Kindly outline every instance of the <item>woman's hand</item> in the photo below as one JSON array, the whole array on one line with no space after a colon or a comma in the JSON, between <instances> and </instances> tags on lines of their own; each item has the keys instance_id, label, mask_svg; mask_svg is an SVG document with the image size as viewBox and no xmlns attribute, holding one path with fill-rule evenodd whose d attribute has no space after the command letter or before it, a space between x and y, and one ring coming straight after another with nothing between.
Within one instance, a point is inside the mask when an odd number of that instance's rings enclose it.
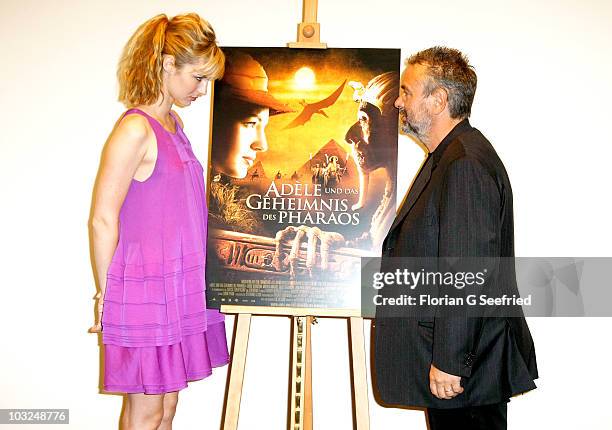
<instances>
[{"instance_id":1,"label":"woman's hand","mask_svg":"<svg viewBox=\"0 0 612 430\"><path fill-rule=\"evenodd\" d=\"M97 300L96 309L96 317L95 322L93 326L88 329L89 333L102 333L102 327L101 323L102 319L103 305L104 301L101 293L100 292L96 294L95 299Z\"/></svg>"}]
</instances>

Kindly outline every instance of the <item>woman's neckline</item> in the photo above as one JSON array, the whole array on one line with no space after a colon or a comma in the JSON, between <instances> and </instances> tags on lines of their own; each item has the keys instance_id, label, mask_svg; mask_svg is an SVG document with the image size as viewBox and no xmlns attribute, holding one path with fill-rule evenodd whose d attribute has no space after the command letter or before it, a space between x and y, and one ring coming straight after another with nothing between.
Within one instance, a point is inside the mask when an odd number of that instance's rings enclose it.
<instances>
[{"instance_id":1,"label":"woman's neckline","mask_svg":"<svg viewBox=\"0 0 612 430\"><path fill-rule=\"evenodd\" d=\"M170 111L170 115L173 119L175 128L174 131L168 130L161 122L161 121L152 115L139 108L134 108L132 109L137 110L143 113L150 118L157 122L159 126L167 132L172 135L176 135L178 132L178 122L172 111Z\"/></svg>"}]
</instances>

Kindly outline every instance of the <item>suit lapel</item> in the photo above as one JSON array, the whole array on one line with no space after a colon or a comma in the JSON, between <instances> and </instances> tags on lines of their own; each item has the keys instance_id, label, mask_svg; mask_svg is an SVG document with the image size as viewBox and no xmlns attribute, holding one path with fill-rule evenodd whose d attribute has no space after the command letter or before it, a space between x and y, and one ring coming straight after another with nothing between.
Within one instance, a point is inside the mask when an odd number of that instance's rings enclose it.
<instances>
[{"instance_id":1,"label":"suit lapel","mask_svg":"<svg viewBox=\"0 0 612 430\"><path fill-rule=\"evenodd\" d=\"M452 142L460 135L471 130L472 128L468 120L464 119L455 126L442 141L438 147L428 157L418 174L412 186L389 231L390 233L404 219L416 202L430 180L433 168L442 157L443 154Z\"/></svg>"},{"instance_id":2,"label":"suit lapel","mask_svg":"<svg viewBox=\"0 0 612 430\"><path fill-rule=\"evenodd\" d=\"M431 178L433 157L429 155L410 189L408 194L395 219L389 231L392 231L406 216L410 210L412 208L423 191Z\"/></svg>"}]
</instances>

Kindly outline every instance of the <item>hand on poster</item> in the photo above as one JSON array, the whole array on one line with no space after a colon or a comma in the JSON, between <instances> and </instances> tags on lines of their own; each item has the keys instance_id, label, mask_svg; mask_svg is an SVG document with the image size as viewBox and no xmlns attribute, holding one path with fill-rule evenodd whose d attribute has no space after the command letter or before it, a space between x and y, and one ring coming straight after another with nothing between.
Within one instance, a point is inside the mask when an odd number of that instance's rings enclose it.
<instances>
[{"instance_id":1,"label":"hand on poster","mask_svg":"<svg viewBox=\"0 0 612 430\"><path fill-rule=\"evenodd\" d=\"M324 271L328 269L329 256L329 252L332 247L342 247L346 242L344 236L336 232L327 232L322 230L317 227L311 227L303 225L298 227L289 226L277 232L275 239L275 251L272 264L277 271L282 271L289 267L291 278L295 278L300 249L303 242L307 240L307 245L306 268L310 276L312 276L313 270L316 266L316 257L317 245L320 241L320 269ZM291 252L287 255L283 255L282 249L283 245L291 242Z\"/></svg>"}]
</instances>

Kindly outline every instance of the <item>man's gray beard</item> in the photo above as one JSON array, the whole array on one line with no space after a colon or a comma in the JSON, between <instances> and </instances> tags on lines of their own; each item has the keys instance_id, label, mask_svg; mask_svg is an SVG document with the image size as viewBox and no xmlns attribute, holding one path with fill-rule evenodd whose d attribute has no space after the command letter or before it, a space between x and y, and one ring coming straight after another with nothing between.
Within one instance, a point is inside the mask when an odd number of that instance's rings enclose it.
<instances>
[{"instance_id":1,"label":"man's gray beard","mask_svg":"<svg viewBox=\"0 0 612 430\"><path fill-rule=\"evenodd\" d=\"M431 126L431 118L426 116L426 119L416 126L413 126L408 120L406 110L402 108L399 110L400 116L400 123L401 131L404 133L415 137L425 144L427 137L426 137L430 130Z\"/></svg>"}]
</instances>

